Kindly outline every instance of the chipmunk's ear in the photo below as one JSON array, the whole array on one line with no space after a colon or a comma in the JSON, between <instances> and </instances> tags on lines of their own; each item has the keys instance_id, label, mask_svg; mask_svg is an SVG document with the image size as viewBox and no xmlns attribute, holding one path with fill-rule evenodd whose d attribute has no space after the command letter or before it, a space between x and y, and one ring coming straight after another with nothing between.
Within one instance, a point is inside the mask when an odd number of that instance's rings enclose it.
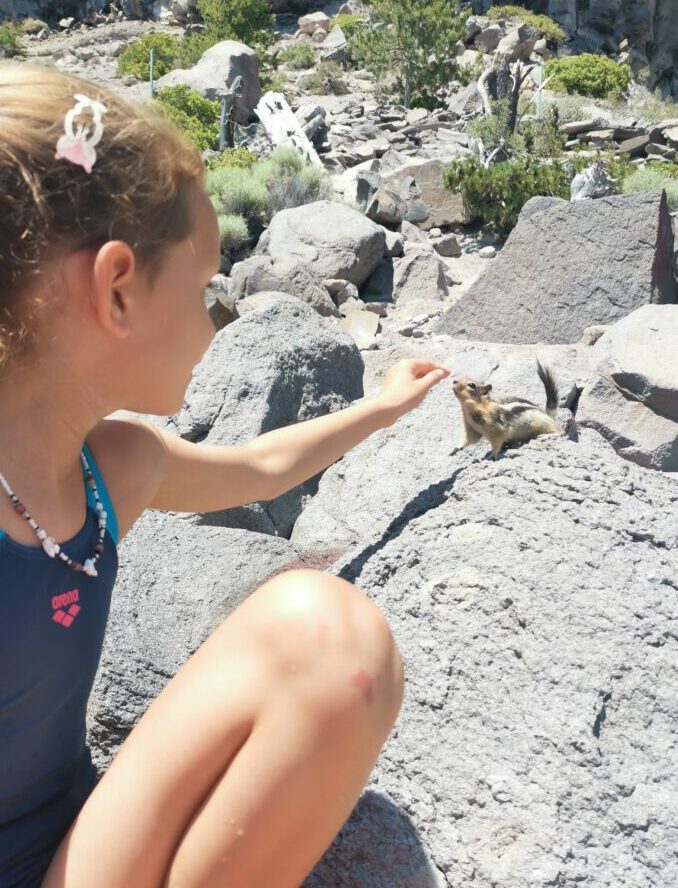
<instances>
[{"instance_id":1,"label":"chipmunk's ear","mask_svg":"<svg viewBox=\"0 0 678 888\"><path fill-rule=\"evenodd\" d=\"M488 383L481 386L481 393L484 394L488 394L492 389L492 385Z\"/></svg>"}]
</instances>

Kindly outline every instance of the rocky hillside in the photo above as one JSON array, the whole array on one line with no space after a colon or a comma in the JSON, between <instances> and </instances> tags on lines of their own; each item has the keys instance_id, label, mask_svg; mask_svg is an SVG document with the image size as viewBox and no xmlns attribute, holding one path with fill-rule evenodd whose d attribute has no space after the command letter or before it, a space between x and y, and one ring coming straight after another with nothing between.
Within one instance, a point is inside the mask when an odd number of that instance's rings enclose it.
<instances>
[{"instance_id":1,"label":"rocky hillside","mask_svg":"<svg viewBox=\"0 0 678 888\"><path fill-rule=\"evenodd\" d=\"M162 422L185 439L230 445L371 396L397 358L423 355L441 361L453 372L417 410L362 443L322 475L271 501L203 515L145 514L121 545L121 567L102 663L90 706L90 738L99 766L105 767L144 709L209 632L263 580L299 564L325 569L358 584L386 612L403 653L408 684L402 715L350 820L304 888L667 888L678 883L674 814L678 801L678 247L678 127L675 0L531 3L551 23L474 2L473 15L460 17L445 65L427 65L413 84L360 49L359 29L374 26L362 6L274 2L278 19L266 53L229 34L188 64L160 76L158 102L190 86L213 117L198 134L210 169L207 183L222 225L223 266L206 295L218 333L194 376L182 410ZM189 2L59 3L0 0L0 11L11 17L40 16L45 22L20 39L26 58L101 81L134 101L149 101L145 47L136 75L119 61L142 36L170 36L178 53L191 36L210 34ZM540 437L490 460L488 439L463 447L464 427L452 377L486 381L497 398L546 402L536 360L554 372L562 437ZM301 152L278 147L275 126L262 123L272 91ZM233 103L237 149L218 150L220 102ZM587 91L567 90L581 76L557 65L584 58ZM235 187L256 209L228 202ZM173 552L172 561L148 557L149 549Z\"/></svg>"}]
</instances>

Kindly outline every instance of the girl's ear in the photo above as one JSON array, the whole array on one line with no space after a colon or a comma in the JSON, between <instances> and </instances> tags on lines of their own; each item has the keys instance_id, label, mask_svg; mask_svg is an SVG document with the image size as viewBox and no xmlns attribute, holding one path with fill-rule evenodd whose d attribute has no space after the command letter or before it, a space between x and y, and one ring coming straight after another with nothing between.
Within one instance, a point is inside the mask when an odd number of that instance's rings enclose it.
<instances>
[{"instance_id":1,"label":"girl's ear","mask_svg":"<svg viewBox=\"0 0 678 888\"><path fill-rule=\"evenodd\" d=\"M139 294L139 281L135 280L137 269L136 259L132 249L125 241L108 241L97 251L94 261L90 299L99 323L111 334L119 338L126 338L130 333L135 301Z\"/></svg>"}]
</instances>

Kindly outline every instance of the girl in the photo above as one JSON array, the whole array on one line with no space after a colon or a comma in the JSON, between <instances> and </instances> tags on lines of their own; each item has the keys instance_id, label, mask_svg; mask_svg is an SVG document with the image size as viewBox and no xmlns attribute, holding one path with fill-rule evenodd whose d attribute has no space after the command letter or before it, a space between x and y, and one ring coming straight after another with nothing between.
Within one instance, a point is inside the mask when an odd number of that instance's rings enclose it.
<instances>
[{"instance_id":1,"label":"girl","mask_svg":"<svg viewBox=\"0 0 678 888\"><path fill-rule=\"evenodd\" d=\"M203 288L220 266L216 218L204 191L202 160L168 125L95 86L51 70L7 63L0 68L0 595L0 886L12 888L297 888L351 811L398 712L402 693L401 661L388 627L375 605L347 581L312 570L291 571L269 580L221 625L167 686L129 737L97 786L85 738L85 707L97 666L117 564L116 545L145 508L202 512L271 499L324 469L363 439L415 407L448 370L426 360L403 361L390 370L378 396L327 416L271 432L241 447L196 446L140 422L103 419L118 409L167 415L179 409L192 372L214 332L204 305Z\"/></svg>"}]
</instances>

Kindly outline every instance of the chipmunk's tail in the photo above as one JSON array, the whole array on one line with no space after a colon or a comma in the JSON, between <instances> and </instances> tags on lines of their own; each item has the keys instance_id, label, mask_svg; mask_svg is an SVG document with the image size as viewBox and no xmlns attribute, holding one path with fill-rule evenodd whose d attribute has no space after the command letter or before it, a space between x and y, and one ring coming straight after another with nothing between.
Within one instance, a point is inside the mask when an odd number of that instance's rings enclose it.
<instances>
[{"instance_id":1,"label":"chipmunk's tail","mask_svg":"<svg viewBox=\"0 0 678 888\"><path fill-rule=\"evenodd\" d=\"M558 389L554 378L549 368L544 368L538 360L537 363L537 371L540 379L545 388L546 396L546 413L554 419L557 411L559 396Z\"/></svg>"}]
</instances>

